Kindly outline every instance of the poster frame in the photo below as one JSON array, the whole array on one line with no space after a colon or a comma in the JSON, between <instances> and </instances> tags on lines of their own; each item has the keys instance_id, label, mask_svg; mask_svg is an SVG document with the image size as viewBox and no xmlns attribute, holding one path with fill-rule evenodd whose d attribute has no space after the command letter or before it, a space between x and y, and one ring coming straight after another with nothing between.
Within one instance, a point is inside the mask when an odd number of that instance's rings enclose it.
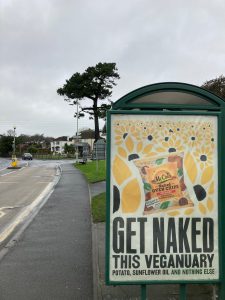
<instances>
[{"instance_id":1,"label":"poster frame","mask_svg":"<svg viewBox=\"0 0 225 300\"><path fill-rule=\"evenodd\" d=\"M106 193L106 284L111 285L124 285L169 284L199 284L220 283L224 282L223 265L224 267L224 259L222 255L224 247L224 240L222 237L222 228L224 228L224 221L222 217L222 213L225 209L225 205L222 200L222 196L224 193L224 186L222 183L224 179L224 175L222 176L223 172L224 160L222 156L222 150L224 146L224 142L222 138L222 132L224 128L224 119L222 111L197 111L191 110L187 111L177 110L172 111L166 110L111 110L107 112L107 170ZM111 167L111 115L145 115L149 116L153 115L172 116L180 116L184 115L189 116L212 116L217 117L217 122L218 128L217 135L217 146L218 168L218 241L219 267L219 278L211 280L173 280L144 280L114 281L110 280L110 241L111 237L110 224L111 219L110 208L110 201Z\"/></svg>"}]
</instances>

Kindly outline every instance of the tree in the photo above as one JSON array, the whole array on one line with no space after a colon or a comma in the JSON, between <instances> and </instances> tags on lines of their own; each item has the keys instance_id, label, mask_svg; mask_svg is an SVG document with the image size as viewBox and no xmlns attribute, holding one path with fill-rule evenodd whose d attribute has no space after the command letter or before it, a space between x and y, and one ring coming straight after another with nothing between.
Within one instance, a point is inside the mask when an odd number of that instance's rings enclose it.
<instances>
[{"instance_id":1,"label":"tree","mask_svg":"<svg viewBox=\"0 0 225 300\"><path fill-rule=\"evenodd\" d=\"M0 138L0 155L6 157L4 156L9 156L10 152L14 151L13 150L13 137L8 135L1 135Z\"/></svg>"},{"instance_id":2,"label":"tree","mask_svg":"<svg viewBox=\"0 0 225 300\"><path fill-rule=\"evenodd\" d=\"M75 152L75 148L73 144L69 145L66 143L64 146L64 151L65 153L74 154Z\"/></svg>"},{"instance_id":3,"label":"tree","mask_svg":"<svg viewBox=\"0 0 225 300\"><path fill-rule=\"evenodd\" d=\"M225 99L225 77L222 75L217 78L213 79L210 80L205 82L202 86L202 87L211 92L224 99Z\"/></svg>"},{"instance_id":4,"label":"tree","mask_svg":"<svg viewBox=\"0 0 225 300\"><path fill-rule=\"evenodd\" d=\"M102 129L102 133L106 134L106 123L105 123Z\"/></svg>"},{"instance_id":5,"label":"tree","mask_svg":"<svg viewBox=\"0 0 225 300\"><path fill-rule=\"evenodd\" d=\"M99 100L106 100L108 101L112 94L112 88L116 85L115 80L121 78L117 72L116 63L99 63L95 66L87 68L84 73L80 73L76 72L69 80L67 80L63 87L58 89L57 92L60 96L66 96L65 100L71 105L75 105L79 103L83 100L90 99L93 103L91 107L81 106L81 110L77 117L80 117L86 113L90 114L90 118L94 118L95 140L98 140L100 136L99 131L99 118L105 118L106 110L110 108L110 104L103 103L99 107L98 104ZM75 117L77 116L75 113Z\"/></svg>"},{"instance_id":6,"label":"tree","mask_svg":"<svg viewBox=\"0 0 225 300\"><path fill-rule=\"evenodd\" d=\"M94 130L93 130L89 128L90 129L85 129L80 131L81 140L82 139L93 139L95 138L95 134Z\"/></svg>"}]
</instances>

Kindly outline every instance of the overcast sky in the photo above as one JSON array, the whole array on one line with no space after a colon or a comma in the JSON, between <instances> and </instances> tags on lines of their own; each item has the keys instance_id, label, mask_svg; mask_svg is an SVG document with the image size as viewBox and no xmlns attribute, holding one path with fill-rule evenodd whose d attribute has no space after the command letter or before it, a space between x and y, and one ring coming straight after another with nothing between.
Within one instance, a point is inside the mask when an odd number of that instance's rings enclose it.
<instances>
[{"instance_id":1,"label":"overcast sky","mask_svg":"<svg viewBox=\"0 0 225 300\"><path fill-rule=\"evenodd\" d=\"M116 62L121 78L113 91L112 100L115 101L125 94L144 85L166 81L177 81L200 85L207 80L217 77L225 73L225 0L125 0L121 1L111 0L0 0L0 135L16 125L18 134L33 134L37 133L57 137L63 135L72 136L76 130L76 122L73 118L75 107L67 104L56 92L75 72L84 72L87 67L95 65L99 62ZM78 122L80 127L94 127L93 121L83 119ZM105 123L101 122L100 127Z\"/></svg>"}]
</instances>

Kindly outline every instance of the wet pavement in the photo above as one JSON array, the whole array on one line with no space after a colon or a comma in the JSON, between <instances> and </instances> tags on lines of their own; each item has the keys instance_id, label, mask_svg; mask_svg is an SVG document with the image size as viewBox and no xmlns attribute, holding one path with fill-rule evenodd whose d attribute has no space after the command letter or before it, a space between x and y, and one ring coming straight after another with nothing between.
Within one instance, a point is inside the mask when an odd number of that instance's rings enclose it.
<instances>
[{"instance_id":1,"label":"wet pavement","mask_svg":"<svg viewBox=\"0 0 225 300\"><path fill-rule=\"evenodd\" d=\"M89 194L86 182L82 174L71 165L67 164L62 167L62 176L54 191L46 203L30 225L15 243L17 243L0 262L0 300L34 300L89 299L93 299L92 244L90 206Z\"/></svg>"}]
</instances>

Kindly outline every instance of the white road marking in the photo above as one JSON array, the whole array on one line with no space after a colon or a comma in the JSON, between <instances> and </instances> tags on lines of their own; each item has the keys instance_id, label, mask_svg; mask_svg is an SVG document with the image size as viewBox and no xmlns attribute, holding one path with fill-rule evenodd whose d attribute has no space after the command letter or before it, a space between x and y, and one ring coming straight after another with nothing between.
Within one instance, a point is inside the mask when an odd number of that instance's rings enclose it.
<instances>
[{"instance_id":1,"label":"white road marking","mask_svg":"<svg viewBox=\"0 0 225 300\"><path fill-rule=\"evenodd\" d=\"M4 174L0 175L1 177L17 172L15 171L11 171L11 172Z\"/></svg>"},{"instance_id":2,"label":"white road marking","mask_svg":"<svg viewBox=\"0 0 225 300\"><path fill-rule=\"evenodd\" d=\"M5 214L6 213L0 210L0 218L4 216Z\"/></svg>"},{"instance_id":3,"label":"white road marking","mask_svg":"<svg viewBox=\"0 0 225 300\"><path fill-rule=\"evenodd\" d=\"M10 206L8 207L1 207L0 210L0 218L4 216L6 214L3 210L13 209L16 208L21 208L17 206L12 207L14 206Z\"/></svg>"},{"instance_id":4,"label":"white road marking","mask_svg":"<svg viewBox=\"0 0 225 300\"><path fill-rule=\"evenodd\" d=\"M7 181L5 182L0 182L0 184L11 183L17 183L19 182L11 181Z\"/></svg>"},{"instance_id":5,"label":"white road marking","mask_svg":"<svg viewBox=\"0 0 225 300\"><path fill-rule=\"evenodd\" d=\"M33 211L35 207L39 205L46 195L48 195L52 189L54 185L54 182L50 182L46 187L41 193L30 205L26 206L22 212L14 219L12 223L7 226L0 234L0 243L3 241L11 234L18 224L25 220L26 217Z\"/></svg>"},{"instance_id":6,"label":"white road marking","mask_svg":"<svg viewBox=\"0 0 225 300\"><path fill-rule=\"evenodd\" d=\"M26 167L21 167L21 168L17 170L20 171L24 169Z\"/></svg>"}]
</instances>

